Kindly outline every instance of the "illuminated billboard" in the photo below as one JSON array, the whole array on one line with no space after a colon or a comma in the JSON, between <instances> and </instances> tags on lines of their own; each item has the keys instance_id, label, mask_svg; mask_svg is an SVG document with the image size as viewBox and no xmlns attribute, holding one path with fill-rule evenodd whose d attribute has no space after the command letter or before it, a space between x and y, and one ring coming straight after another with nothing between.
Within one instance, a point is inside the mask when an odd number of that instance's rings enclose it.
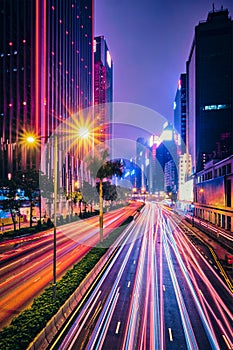
<instances>
[{"instance_id":1,"label":"illuminated billboard","mask_svg":"<svg viewBox=\"0 0 233 350\"><path fill-rule=\"evenodd\" d=\"M220 177L203 182L196 185L196 190L197 202L201 204L204 204L218 206L224 206L225 204L225 197L224 180L224 176Z\"/></svg>"}]
</instances>

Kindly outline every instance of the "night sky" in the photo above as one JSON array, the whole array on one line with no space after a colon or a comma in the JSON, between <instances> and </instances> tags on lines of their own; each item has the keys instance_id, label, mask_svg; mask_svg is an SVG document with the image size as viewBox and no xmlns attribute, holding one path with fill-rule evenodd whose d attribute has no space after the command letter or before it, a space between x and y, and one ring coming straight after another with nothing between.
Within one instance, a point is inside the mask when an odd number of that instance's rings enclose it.
<instances>
[{"instance_id":1,"label":"night sky","mask_svg":"<svg viewBox=\"0 0 233 350\"><path fill-rule=\"evenodd\" d=\"M184 73L193 38L195 25L201 21L205 21L210 10L212 12L213 0L121 0L95 0L95 36L104 35L114 62L114 101L134 103L148 107L156 111L169 120L173 122L173 103L180 73ZM215 9L228 8L231 17L233 17L233 0L215 0Z\"/></svg>"}]
</instances>

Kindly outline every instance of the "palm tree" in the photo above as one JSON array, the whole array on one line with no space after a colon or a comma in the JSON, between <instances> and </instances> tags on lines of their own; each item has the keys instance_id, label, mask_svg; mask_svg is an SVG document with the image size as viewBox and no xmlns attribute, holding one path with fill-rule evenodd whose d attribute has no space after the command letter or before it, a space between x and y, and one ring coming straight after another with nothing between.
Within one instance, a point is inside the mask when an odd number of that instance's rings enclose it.
<instances>
[{"instance_id":1,"label":"palm tree","mask_svg":"<svg viewBox=\"0 0 233 350\"><path fill-rule=\"evenodd\" d=\"M100 239L101 243L103 240L103 179L111 179L113 175L121 177L123 173L123 165L120 160L112 161L107 159L109 156L107 149L102 152L97 154L92 158L89 158L88 167L90 171L92 177L99 181L99 204L100 208L99 215Z\"/></svg>"}]
</instances>

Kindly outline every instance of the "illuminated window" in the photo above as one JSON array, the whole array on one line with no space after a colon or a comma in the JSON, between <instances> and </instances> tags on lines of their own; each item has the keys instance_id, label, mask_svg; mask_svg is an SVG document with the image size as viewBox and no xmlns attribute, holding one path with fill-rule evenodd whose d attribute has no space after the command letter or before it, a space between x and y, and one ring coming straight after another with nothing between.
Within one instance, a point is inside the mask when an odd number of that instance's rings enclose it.
<instances>
[{"instance_id":1,"label":"illuminated window","mask_svg":"<svg viewBox=\"0 0 233 350\"><path fill-rule=\"evenodd\" d=\"M206 111L213 110L219 110L226 109L230 108L230 105L226 104L220 104L216 105L205 105L202 109Z\"/></svg>"},{"instance_id":2,"label":"illuminated window","mask_svg":"<svg viewBox=\"0 0 233 350\"><path fill-rule=\"evenodd\" d=\"M109 51L107 51L106 56L108 57L106 57L109 68L111 68L111 57Z\"/></svg>"},{"instance_id":3,"label":"illuminated window","mask_svg":"<svg viewBox=\"0 0 233 350\"><path fill-rule=\"evenodd\" d=\"M181 80L178 80L178 90L181 90L182 82Z\"/></svg>"}]
</instances>

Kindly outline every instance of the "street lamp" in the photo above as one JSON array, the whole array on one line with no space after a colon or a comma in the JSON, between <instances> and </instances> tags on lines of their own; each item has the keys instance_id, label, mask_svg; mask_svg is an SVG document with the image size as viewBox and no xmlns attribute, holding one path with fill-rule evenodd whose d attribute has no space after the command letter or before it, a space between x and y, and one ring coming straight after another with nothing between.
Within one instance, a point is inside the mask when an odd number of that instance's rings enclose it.
<instances>
[{"instance_id":1,"label":"street lamp","mask_svg":"<svg viewBox=\"0 0 233 350\"><path fill-rule=\"evenodd\" d=\"M53 234L54 232L53 241L53 299L57 298L56 297L56 242L57 220L56 222L57 214L57 180L58 182L57 173L57 154L58 150L57 143L57 135L52 135L54 136L50 136L54 139L54 158L53 156L54 162L54 218L53 227L54 225ZM36 136L32 134L26 134L24 138L24 142L28 145L35 146L37 145L39 140L49 138L46 136Z\"/></svg>"},{"instance_id":2,"label":"street lamp","mask_svg":"<svg viewBox=\"0 0 233 350\"><path fill-rule=\"evenodd\" d=\"M54 192L54 216L53 227L54 225L53 234L53 299L57 298L56 297L56 287L57 283L56 278L57 253L56 241L57 231L57 203L58 181L58 137L67 137L67 134L61 133L57 134L54 134L50 137L46 136L36 136L32 134L28 134L24 136L24 141L27 145L36 146L41 139L46 139L50 138L54 139L54 153L53 157L54 179L53 188ZM81 126L78 130L76 135L81 139L86 139L88 138L90 133L88 129L89 128L81 128Z\"/></svg>"}]
</instances>

